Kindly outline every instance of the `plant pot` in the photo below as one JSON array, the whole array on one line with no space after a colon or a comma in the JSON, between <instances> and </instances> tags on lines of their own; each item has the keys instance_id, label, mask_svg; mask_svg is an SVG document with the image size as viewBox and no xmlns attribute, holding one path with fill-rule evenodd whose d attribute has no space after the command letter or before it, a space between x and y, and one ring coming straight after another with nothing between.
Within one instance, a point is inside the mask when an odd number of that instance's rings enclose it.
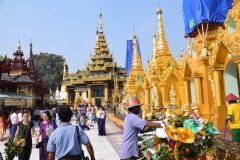
<instances>
[{"instance_id":1,"label":"plant pot","mask_svg":"<svg viewBox=\"0 0 240 160\"><path fill-rule=\"evenodd\" d=\"M196 158L184 158L181 160L206 160L206 156L204 155L202 156L200 156Z\"/></svg>"}]
</instances>

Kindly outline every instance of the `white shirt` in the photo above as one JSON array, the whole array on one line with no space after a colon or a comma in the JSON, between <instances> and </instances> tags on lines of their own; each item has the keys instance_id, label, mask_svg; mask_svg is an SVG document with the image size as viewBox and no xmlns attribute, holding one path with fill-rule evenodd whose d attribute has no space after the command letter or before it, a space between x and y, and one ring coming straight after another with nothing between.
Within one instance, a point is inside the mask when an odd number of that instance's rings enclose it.
<instances>
[{"instance_id":1,"label":"white shirt","mask_svg":"<svg viewBox=\"0 0 240 160\"><path fill-rule=\"evenodd\" d=\"M100 119L105 119L105 113L106 115L105 111L103 111L99 110Z\"/></svg>"},{"instance_id":2,"label":"white shirt","mask_svg":"<svg viewBox=\"0 0 240 160\"><path fill-rule=\"evenodd\" d=\"M40 110L39 113L41 114L39 114L42 118L42 115L45 110Z\"/></svg>"},{"instance_id":3,"label":"white shirt","mask_svg":"<svg viewBox=\"0 0 240 160\"><path fill-rule=\"evenodd\" d=\"M18 115L14 112L11 116L11 121L13 125L16 124L18 124L19 120L18 119Z\"/></svg>"},{"instance_id":4,"label":"white shirt","mask_svg":"<svg viewBox=\"0 0 240 160\"><path fill-rule=\"evenodd\" d=\"M100 110L101 109L97 110L97 116L96 114L97 118L100 118Z\"/></svg>"},{"instance_id":5,"label":"white shirt","mask_svg":"<svg viewBox=\"0 0 240 160\"><path fill-rule=\"evenodd\" d=\"M18 113L18 119L20 123L22 120L22 113Z\"/></svg>"}]
</instances>

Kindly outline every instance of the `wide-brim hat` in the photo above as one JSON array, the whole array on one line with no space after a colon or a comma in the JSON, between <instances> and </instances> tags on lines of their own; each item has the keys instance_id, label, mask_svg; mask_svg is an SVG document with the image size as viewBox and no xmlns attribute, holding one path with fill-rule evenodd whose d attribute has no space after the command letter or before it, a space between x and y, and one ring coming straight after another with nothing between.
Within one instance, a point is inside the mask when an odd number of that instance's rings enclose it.
<instances>
[{"instance_id":1,"label":"wide-brim hat","mask_svg":"<svg viewBox=\"0 0 240 160\"><path fill-rule=\"evenodd\" d=\"M129 98L127 102L127 108L131 108L137 106L141 106L141 104L139 100L136 96L133 96Z\"/></svg>"},{"instance_id":2,"label":"wide-brim hat","mask_svg":"<svg viewBox=\"0 0 240 160\"><path fill-rule=\"evenodd\" d=\"M238 97L231 93L227 95L224 99L224 100L229 101L233 101L240 100Z\"/></svg>"}]
</instances>

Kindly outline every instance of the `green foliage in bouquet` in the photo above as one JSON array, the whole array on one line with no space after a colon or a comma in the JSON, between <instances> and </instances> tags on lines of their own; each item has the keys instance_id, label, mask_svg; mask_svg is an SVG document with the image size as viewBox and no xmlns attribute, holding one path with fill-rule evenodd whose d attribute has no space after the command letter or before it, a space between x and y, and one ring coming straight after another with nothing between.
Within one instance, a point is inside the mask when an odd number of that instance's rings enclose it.
<instances>
[{"instance_id":1,"label":"green foliage in bouquet","mask_svg":"<svg viewBox=\"0 0 240 160\"><path fill-rule=\"evenodd\" d=\"M10 139L10 138L9 136L7 140L5 144L4 142L5 148L4 147L5 154L5 159L8 160L13 160L14 158L15 157L19 155L24 149L24 147L26 144L26 143L25 139L21 139L20 136L21 138L23 134L26 129L26 126L25 126L19 137L15 139L14 139L13 143Z\"/></svg>"},{"instance_id":2,"label":"green foliage in bouquet","mask_svg":"<svg viewBox=\"0 0 240 160\"><path fill-rule=\"evenodd\" d=\"M112 111L116 112L116 106L114 105L113 104Z\"/></svg>"},{"instance_id":3,"label":"green foliage in bouquet","mask_svg":"<svg viewBox=\"0 0 240 160\"><path fill-rule=\"evenodd\" d=\"M172 117L167 117L165 122L167 125L162 128L157 129L155 135L147 133L145 133L141 137L141 149L142 156L139 160L180 160L184 158L197 158L205 153L213 150L213 145L215 141L215 135L218 134L218 130L214 126L213 121L210 121L194 114L186 116L180 116L174 113Z\"/></svg>"}]
</instances>

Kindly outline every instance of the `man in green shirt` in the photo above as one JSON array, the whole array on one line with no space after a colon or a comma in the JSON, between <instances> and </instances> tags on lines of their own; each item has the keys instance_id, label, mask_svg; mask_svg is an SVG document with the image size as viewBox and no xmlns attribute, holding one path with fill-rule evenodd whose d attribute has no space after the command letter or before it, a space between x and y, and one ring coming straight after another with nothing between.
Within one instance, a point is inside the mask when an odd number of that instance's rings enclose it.
<instances>
[{"instance_id":1,"label":"man in green shirt","mask_svg":"<svg viewBox=\"0 0 240 160\"><path fill-rule=\"evenodd\" d=\"M240 143L240 104L236 101L240 99L233 94L231 93L223 99L228 102L229 106L228 107L228 113L226 119L226 124L229 120L230 121L230 125L232 137L232 141L235 142Z\"/></svg>"}]
</instances>

